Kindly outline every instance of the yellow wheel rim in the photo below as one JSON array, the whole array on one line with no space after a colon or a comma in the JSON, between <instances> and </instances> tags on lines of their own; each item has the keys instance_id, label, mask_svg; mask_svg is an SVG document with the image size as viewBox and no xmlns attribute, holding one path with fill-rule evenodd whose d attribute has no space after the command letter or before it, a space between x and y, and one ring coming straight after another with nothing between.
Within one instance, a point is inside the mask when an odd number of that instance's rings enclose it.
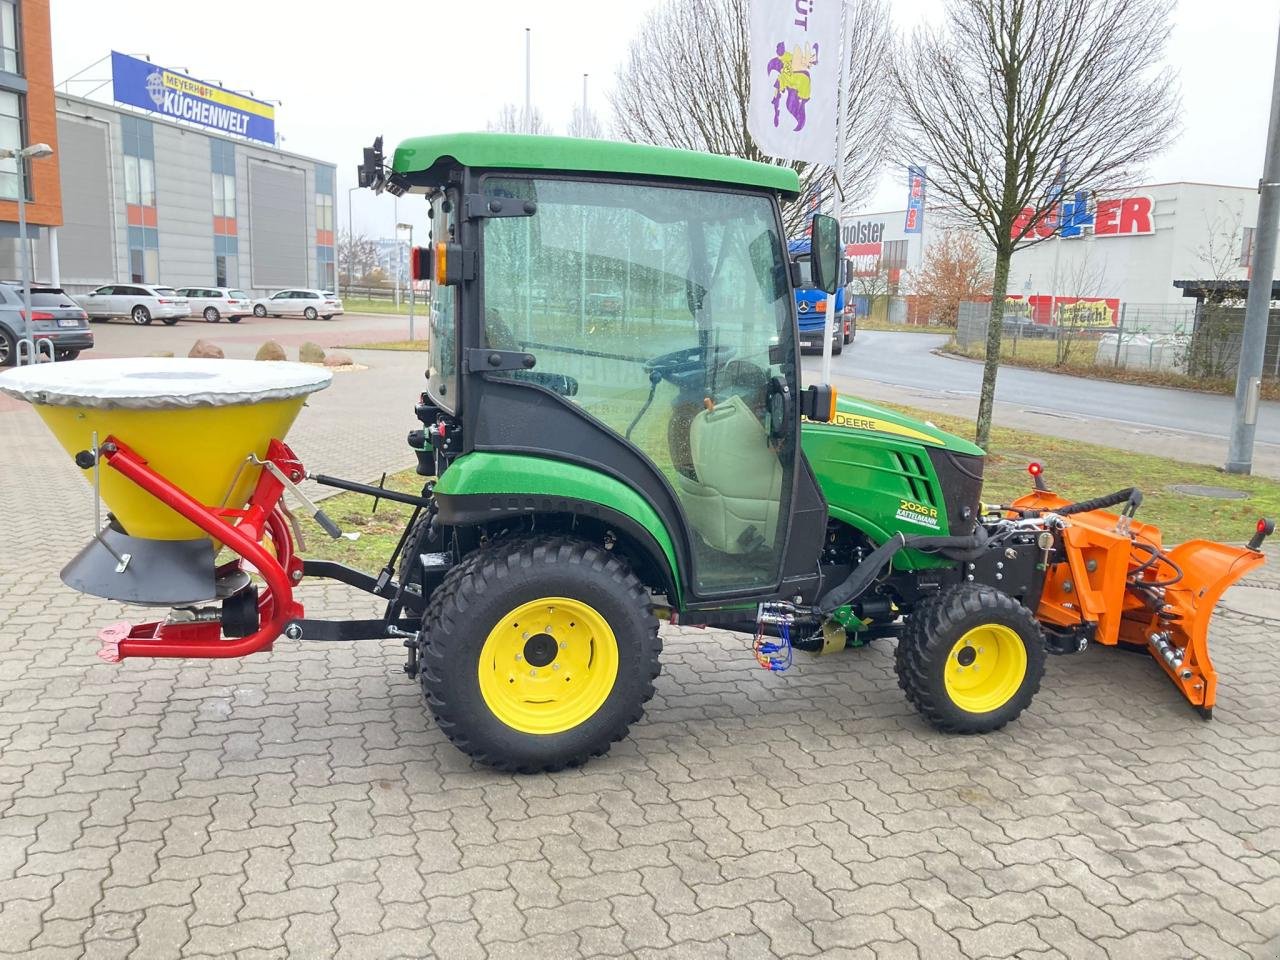
<instances>
[{"instance_id":1,"label":"yellow wheel rim","mask_svg":"<svg viewBox=\"0 0 1280 960\"><path fill-rule=\"evenodd\" d=\"M618 643L606 620L589 604L562 597L546 597L517 606L492 628L481 650L478 671L480 690L488 709L505 725L526 734L550 735L567 731L588 720L601 708L615 685L619 663Z\"/></svg>"},{"instance_id":2,"label":"yellow wheel rim","mask_svg":"<svg viewBox=\"0 0 1280 960\"><path fill-rule=\"evenodd\" d=\"M947 694L956 706L969 713L985 713L998 709L1012 698L1023 682L1027 668L1027 654L1022 640L1016 631L1001 624L988 624L970 629L951 647L944 669L944 681Z\"/></svg>"}]
</instances>

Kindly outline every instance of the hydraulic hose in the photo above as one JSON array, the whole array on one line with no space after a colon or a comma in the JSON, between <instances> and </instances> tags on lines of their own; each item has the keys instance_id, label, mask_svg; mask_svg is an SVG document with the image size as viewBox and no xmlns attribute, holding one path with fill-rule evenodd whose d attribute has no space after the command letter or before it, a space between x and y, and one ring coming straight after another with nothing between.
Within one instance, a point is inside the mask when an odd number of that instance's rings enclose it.
<instances>
[{"instance_id":1,"label":"hydraulic hose","mask_svg":"<svg viewBox=\"0 0 1280 960\"><path fill-rule=\"evenodd\" d=\"M1131 487L1089 500L1077 502L1051 511L1061 516L1066 516L1103 509L1128 502L1135 510L1142 501L1142 493L1135 487Z\"/></svg>"},{"instance_id":2,"label":"hydraulic hose","mask_svg":"<svg viewBox=\"0 0 1280 960\"><path fill-rule=\"evenodd\" d=\"M986 528L980 527L972 535L951 537L943 536L923 536L907 537L900 533L896 534L863 559L844 581L833 587L817 601L815 610L824 617L842 606L851 603L866 591L898 552L904 548L940 553L954 560L973 559L986 549L989 538Z\"/></svg>"}]
</instances>

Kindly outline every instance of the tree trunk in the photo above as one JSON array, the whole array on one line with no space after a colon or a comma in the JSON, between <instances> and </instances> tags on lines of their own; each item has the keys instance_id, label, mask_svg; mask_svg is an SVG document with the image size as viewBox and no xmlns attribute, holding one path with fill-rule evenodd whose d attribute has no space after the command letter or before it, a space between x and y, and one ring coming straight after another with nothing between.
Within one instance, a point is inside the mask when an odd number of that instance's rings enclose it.
<instances>
[{"instance_id":1,"label":"tree trunk","mask_svg":"<svg viewBox=\"0 0 1280 960\"><path fill-rule=\"evenodd\" d=\"M989 443L993 414L994 397L998 370L1001 357L1001 346L1006 297L1012 250L1001 245L997 250L995 256L991 307L976 432L976 443L985 450Z\"/></svg>"}]
</instances>

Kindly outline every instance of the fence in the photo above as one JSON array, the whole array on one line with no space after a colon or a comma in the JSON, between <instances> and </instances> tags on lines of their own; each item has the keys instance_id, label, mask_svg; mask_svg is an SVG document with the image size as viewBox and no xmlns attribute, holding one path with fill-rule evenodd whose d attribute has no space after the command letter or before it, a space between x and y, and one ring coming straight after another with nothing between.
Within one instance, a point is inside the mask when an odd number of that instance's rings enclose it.
<instances>
[{"instance_id":1,"label":"fence","mask_svg":"<svg viewBox=\"0 0 1280 960\"><path fill-rule=\"evenodd\" d=\"M339 295L345 299L397 302L407 303L409 296L408 286L402 284L398 287L393 282L371 283L356 282L352 283L341 281L338 288ZM414 294L419 302L424 302L429 298L429 294L420 289Z\"/></svg>"},{"instance_id":2,"label":"fence","mask_svg":"<svg viewBox=\"0 0 1280 960\"><path fill-rule=\"evenodd\" d=\"M1245 313L1243 304L1178 304L1090 303L1088 313L1074 304L1058 304L1055 317L1035 316L1032 309L1017 301L1007 303L1002 336L1002 354L1065 367L1106 367L1179 374L1198 379L1233 378L1239 361ZM969 352L985 347L990 313L990 302L967 302L960 304L955 339L958 347ZM1272 310L1264 357L1264 378L1280 380L1280 310Z\"/></svg>"}]
</instances>

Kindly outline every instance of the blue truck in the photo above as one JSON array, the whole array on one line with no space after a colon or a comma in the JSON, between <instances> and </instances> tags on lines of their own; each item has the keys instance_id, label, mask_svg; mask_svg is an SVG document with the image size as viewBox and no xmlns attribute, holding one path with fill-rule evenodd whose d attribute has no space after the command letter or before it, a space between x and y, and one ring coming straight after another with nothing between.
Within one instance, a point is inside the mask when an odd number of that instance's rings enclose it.
<instances>
[{"instance_id":1,"label":"blue truck","mask_svg":"<svg viewBox=\"0 0 1280 960\"><path fill-rule=\"evenodd\" d=\"M799 337L802 352L822 352L822 339L826 319L827 295L812 285L810 262L810 242L808 237L789 241L787 249L799 267L800 279L796 286L795 295ZM852 341L856 333L856 321L846 287L848 280L848 261L842 260L840 283L835 294L835 321L833 325L832 355L841 354L844 346Z\"/></svg>"}]
</instances>

